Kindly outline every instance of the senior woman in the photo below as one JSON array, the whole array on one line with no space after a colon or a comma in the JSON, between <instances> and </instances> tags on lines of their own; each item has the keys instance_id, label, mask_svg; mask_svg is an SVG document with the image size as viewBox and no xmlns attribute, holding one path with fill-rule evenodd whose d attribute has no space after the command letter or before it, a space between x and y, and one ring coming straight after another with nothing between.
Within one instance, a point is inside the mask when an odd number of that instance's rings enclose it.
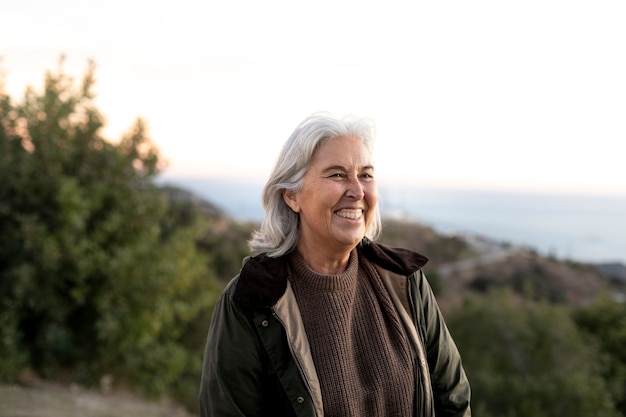
<instances>
[{"instance_id":1,"label":"senior woman","mask_svg":"<svg viewBox=\"0 0 626 417\"><path fill-rule=\"evenodd\" d=\"M205 352L200 393L201 416L304 416L308 417L361 416L470 416L470 389L458 351L447 329L430 287L421 269L428 259L410 250L388 247L374 242L382 230L372 157L372 125L365 119L352 118L338 119L317 113L299 125L283 147L263 192L264 221L249 243L254 256L246 259L240 272L225 289L213 313Z\"/></svg>"}]
</instances>

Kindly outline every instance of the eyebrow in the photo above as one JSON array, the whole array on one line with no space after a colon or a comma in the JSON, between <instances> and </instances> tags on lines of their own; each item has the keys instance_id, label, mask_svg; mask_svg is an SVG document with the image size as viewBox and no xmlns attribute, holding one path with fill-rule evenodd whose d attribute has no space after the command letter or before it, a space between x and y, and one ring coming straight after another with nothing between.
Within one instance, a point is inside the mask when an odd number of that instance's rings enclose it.
<instances>
[{"instance_id":1,"label":"eyebrow","mask_svg":"<svg viewBox=\"0 0 626 417\"><path fill-rule=\"evenodd\" d=\"M338 170L341 171L348 171L348 170L345 166L339 165L333 165L324 169L322 172L334 171ZM362 167L360 170L363 171L370 170L374 170L374 166L372 165L367 165Z\"/></svg>"}]
</instances>

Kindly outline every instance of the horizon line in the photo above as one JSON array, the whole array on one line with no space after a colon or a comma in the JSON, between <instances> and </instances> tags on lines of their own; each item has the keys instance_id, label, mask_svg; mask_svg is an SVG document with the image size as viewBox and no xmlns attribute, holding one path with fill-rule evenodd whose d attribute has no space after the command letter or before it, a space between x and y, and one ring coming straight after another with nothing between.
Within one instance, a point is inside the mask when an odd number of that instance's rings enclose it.
<instances>
[{"instance_id":1,"label":"horizon line","mask_svg":"<svg viewBox=\"0 0 626 417\"><path fill-rule=\"evenodd\" d=\"M443 181L402 180L391 178L384 178L377 180L379 187L401 187L420 188L432 190L453 191L465 192L469 191L520 194L529 194L552 195L587 197L587 196L617 198L626 198L626 190L592 189L588 187L575 188L571 185L564 186L550 185L535 186L528 184L513 184L509 186L501 184L484 184ZM170 173L165 170L157 175L159 181L169 180L174 181L218 181L257 184L263 186L267 180L266 176L258 179L248 175L237 175L201 173L190 174Z\"/></svg>"}]
</instances>

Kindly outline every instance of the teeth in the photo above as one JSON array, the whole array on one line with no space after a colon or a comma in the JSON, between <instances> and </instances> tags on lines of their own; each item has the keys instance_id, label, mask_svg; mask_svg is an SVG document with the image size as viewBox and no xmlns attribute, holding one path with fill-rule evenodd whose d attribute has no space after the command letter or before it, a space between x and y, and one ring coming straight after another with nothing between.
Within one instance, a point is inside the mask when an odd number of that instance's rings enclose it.
<instances>
[{"instance_id":1,"label":"teeth","mask_svg":"<svg viewBox=\"0 0 626 417\"><path fill-rule=\"evenodd\" d=\"M362 216L363 212L362 210L341 210L335 213L337 214L337 215L344 218L353 219L358 219Z\"/></svg>"}]
</instances>

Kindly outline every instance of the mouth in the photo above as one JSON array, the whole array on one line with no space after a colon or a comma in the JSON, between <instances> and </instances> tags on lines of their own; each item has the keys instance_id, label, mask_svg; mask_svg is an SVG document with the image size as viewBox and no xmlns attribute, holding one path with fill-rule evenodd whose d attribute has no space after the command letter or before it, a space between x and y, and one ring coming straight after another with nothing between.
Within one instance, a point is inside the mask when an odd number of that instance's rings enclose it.
<instances>
[{"instance_id":1,"label":"mouth","mask_svg":"<svg viewBox=\"0 0 626 417\"><path fill-rule=\"evenodd\" d=\"M353 220L357 220L361 218L363 215L363 209L340 209L335 212L336 215L342 218Z\"/></svg>"}]
</instances>

